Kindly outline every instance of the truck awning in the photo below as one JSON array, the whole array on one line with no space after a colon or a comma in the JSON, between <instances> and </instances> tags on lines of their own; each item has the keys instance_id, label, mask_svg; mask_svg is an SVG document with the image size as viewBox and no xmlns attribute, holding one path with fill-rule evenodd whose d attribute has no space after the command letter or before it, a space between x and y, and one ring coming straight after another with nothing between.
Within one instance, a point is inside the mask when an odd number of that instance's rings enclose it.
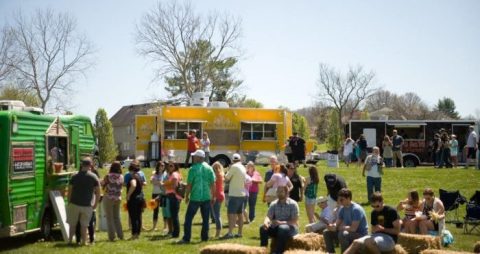
<instances>
[{"instance_id":1,"label":"truck awning","mask_svg":"<svg viewBox=\"0 0 480 254\"><path fill-rule=\"evenodd\" d=\"M250 124L273 124L277 125L279 124L283 124L283 122L279 122L267 121L241 121L241 123Z\"/></svg>"},{"instance_id":2,"label":"truck awning","mask_svg":"<svg viewBox=\"0 0 480 254\"><path fill-rule=\"evenodd\" d=\"M410 128L417 128L421 126L425 126L428 125L424 122L390 122L386 124L388 125L395 126L395 127Z\"/></svg>"},{"instance_id":3,"label":"truck awning","mask_svg":"<svg viewBox=\"0 0 480 254\"><path fill-rule=\"evenodd\" d=\"M163 120L166 122L185 122L192 123L190 122L200 123L204 123L208 122L206 120L192 119L178 119L172 120L174 119L171 119L167 120Z\"/></svg>"}]
</instances>

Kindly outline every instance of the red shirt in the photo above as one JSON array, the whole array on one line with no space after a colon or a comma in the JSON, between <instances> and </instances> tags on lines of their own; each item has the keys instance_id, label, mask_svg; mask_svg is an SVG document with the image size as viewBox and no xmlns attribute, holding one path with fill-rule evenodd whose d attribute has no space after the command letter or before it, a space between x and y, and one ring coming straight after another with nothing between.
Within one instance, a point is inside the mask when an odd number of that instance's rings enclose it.
<instances>
[{"instance_id":1,"label":"red shirt","mask_svg":"<svg viewBox=\"0 0 480 254\"><path fill-rule=\"evenodd\" d=\"M200 146L200 144L198 138L194 135L187 134L187 145L188 143L187 151L191 153L196 151Z\"/></svg>"},{"instance_id":2,"label":"red shirt","mask_svg":"<svg viewBox=\"0 0 480 254\"><path fill-rule=\"evenodd\" d=\"M224 177L222 176L220 177L216 176L215 186L216 196L216 200L219 202L223 202L225 198L223 183L224 183Z\"/></svg>"}]
</instances>

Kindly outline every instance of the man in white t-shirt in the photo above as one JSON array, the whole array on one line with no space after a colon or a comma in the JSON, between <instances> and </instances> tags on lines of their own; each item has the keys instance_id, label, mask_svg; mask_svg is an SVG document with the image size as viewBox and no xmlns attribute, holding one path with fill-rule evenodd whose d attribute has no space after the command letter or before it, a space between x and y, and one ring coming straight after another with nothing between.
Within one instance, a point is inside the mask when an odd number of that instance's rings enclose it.
<instances>
[{"instance_id":1,"label":"man in white t-shirt","mask_svg":"<svg viewBox=\"0 0 480 254\"><path fill-rule=\"evenodd\" d=\"M475 168L477 165L477 161L476 154L478 147L478 137L475 131L474 130L474 126L469 126L469 133L466 144L466 150L467 158L465 168L468 168L471 161L473 161Z\"/></svg>"},{"instance_id":2,"label":"man in white t-shirt","mask_svg":"<svg viewBox=\"0 0 480 254\"><path fill-rule=\"evenodd\" d=\"M306 232L316 232L321 233L326 229L328 225L335 222L336 218L334 210L334 207L328 206L328 202L327 204L328 198L326 197L320 197L316 200L318 205L322 210L321 214L315 213L315 216L318 221L314 223L308 224L306 226Z\"/></svg>"},{"instance_id":3,"label":"man in white t-shirt","mask_svg":"<svg viewBox=\"0 0 480 254\"><path fill-rule=\"evenodd\" d=\"M228 233L223 236L222 239L229 239L235 237L242 237L243 223L243 217L244 205L246 197L246 191L245 186L247 174L246 169L241 162L241 156L235 153L232 157L233 163L225 176L225 181L229 183L229 190L228 195L229 197L227 209L228 217L229 228ZM233 235L233 229L238 221L238 234Z\"/></svg>"}]
</instances>

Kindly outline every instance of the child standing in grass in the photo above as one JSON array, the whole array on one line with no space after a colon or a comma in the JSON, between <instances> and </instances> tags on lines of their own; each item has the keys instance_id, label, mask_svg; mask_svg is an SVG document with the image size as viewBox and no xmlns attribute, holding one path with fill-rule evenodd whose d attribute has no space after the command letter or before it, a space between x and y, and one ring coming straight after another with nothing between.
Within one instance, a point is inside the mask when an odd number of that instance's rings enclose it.
<instances>
[{"instance_id":1,"label":"child standing in grass","mask_svg":"<svg viewBox=\"0 0 480 254\"><path fill-rule=\"evenodd\" d=\"M314 166L310 166L309 169L309 177L306 178L305 196L305 200L306 210L309 222L310 223L314 223L315 221L314 213L315 207L317 200L317 193L319 181L318 171L316 167Z\"/></svg>"}]
</instances>

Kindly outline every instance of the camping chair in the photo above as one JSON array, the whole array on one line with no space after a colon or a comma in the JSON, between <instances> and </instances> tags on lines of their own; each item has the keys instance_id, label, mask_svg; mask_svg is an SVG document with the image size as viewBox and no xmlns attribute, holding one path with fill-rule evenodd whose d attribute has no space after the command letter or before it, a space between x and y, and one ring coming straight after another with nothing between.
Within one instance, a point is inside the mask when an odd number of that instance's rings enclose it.
<instances>
[{"instance_id":1,"label":"camping chair","mask_svg":"<svg viewBox=\"0 0 480 254\"><path fill-rule=\"evenodd\" d=\"M466 215L464 219L464 232L465 234L469 234L475 231L479 233L480 233L480 191L477 190L474 195L469 199L471 200L467 203L466 210Z\"/></svg>"},{"instance_id":2,"label":"camping chair","mask_svg":"<svg viewBox=\"0 0 480 254\"><path fill-rule=\"evenodd\" d=\"M445 223L453 223L457 225L461 228L462 221L460 219L458 213L458 209L460 205L466 203L466 198L460 194L458 190L454 191L449 191L441 189L439 189L440 196L440 200L441 200L445 208Z\"/></svg>"}]
</instances>

